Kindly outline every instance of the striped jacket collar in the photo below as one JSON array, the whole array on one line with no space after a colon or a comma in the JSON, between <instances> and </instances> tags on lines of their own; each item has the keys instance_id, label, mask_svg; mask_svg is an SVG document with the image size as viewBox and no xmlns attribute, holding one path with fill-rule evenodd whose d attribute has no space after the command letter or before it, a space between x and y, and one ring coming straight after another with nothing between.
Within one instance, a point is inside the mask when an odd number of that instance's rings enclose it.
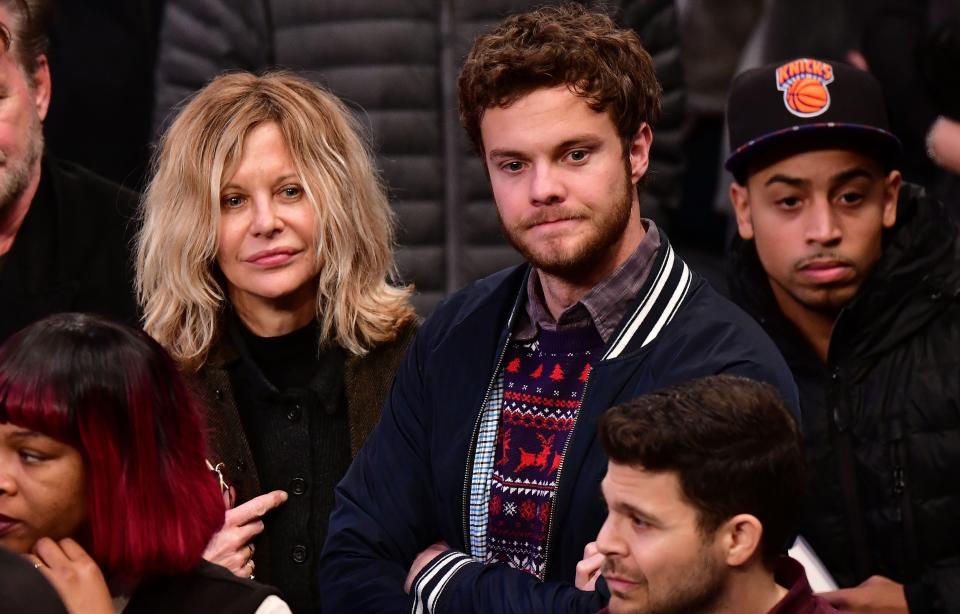
<instances>
[{"instance_id":1,"label":"striped jacket collar","mask_svg":"<svg viewBox=\"0 0 960 614\"><path fill-rule=\"evenodd\" d=\"M645 347L655 340L676 314L688 295L693 279L692 271L673 248L664 232L659 229L661 243L651 273L641 289L636 302L632 305L620 326L608 345L601 360L613 360L620 356ZM508 330L512 330L525 306L528 279L534 269L528 265L507 324Z\"/></svg>"}]
</instances>

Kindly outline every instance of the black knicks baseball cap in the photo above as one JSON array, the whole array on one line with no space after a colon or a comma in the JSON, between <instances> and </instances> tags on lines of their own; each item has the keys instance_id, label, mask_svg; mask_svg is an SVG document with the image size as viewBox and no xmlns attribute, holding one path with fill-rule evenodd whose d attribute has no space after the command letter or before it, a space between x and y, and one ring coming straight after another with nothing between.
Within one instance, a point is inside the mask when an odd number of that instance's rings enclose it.
<instances>
[{"instance_id":1,"label":"black knicks baseball cap","mask_svg":"<svg viewBox=\"0 0 960 614\"><path fill-rule=\"evenodd\" d=\"M830 147L854 147L880 160L888 168L895 168L899 160L901 149L900 141L891 133L880 86L874 77L867 72L846 64L807 58L801 58L745 71L734 79L728 100L727 117L731 153L724 164L739 182L745 181L749 164L760 156L771 155L784 148L791 152Z\"/></svg>"}]
</instances>

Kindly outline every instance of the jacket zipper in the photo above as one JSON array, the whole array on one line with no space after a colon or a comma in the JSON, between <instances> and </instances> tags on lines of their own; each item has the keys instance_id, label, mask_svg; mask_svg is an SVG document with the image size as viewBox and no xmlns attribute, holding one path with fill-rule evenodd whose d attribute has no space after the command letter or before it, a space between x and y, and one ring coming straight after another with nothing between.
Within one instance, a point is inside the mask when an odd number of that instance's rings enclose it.
<instances>
[{"instance_id":1,"label":"jacket zipper","mask_svg":"<svg viewBox=\"0 0 960 614\"><path fill-rule=\"evenodd\" d=\"M579 420L581 414L587 397L587 393L592 375L594 369L591 369L587 376L581 396L581 403L573 426L563 448L560 464L558 468L555 484L556 484L550 510L550 517L548 523L547 539L544 548L544 556L543 577L541 581L546 579L551 550L554 521L556 514L556 503L558 499L560 485L567 452L571 442L573 440Z\"/></svg>"},{"instance_id":2,"label":"jacket zipper","mask_svg":"<svg viewBox=\"0 0 960 614\"><path fill-rule=\"evenodd\" d=\"M473 557L470 538L470 518L469 514L470 500L470 483L473 472L475 449L479 434L479 428L485 412L492 390L499 375L503 360L512 339L512 333L508 333L505 343L501 351L483 400L474 427L469 450L468 462L465 471L463 493L463 526L464 542L467 549ZM511 315L510 324L514 320Z\"/></svg>"}]
</instances>

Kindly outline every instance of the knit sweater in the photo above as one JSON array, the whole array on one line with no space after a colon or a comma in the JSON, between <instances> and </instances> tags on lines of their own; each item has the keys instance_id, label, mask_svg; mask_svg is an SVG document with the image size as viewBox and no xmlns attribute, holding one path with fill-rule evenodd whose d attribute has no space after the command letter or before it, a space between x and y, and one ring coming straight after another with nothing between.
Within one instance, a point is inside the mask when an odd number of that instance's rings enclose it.
<instances>
[{"instance_id":1,"label":"knit sweater","mask_svg":"<svg viewBox=\"0 0 960 614\"><path fill-rule=\"evenodd\" d=\"M557 475L570 433L575 422L592 363L602 349L603 341L592 325L562 332L542 330L533 343L512 343L507 351L503 375L503 402L490 490L486 563L503 562L543 579L546 541Z\"/></svg>"}]
</instances>

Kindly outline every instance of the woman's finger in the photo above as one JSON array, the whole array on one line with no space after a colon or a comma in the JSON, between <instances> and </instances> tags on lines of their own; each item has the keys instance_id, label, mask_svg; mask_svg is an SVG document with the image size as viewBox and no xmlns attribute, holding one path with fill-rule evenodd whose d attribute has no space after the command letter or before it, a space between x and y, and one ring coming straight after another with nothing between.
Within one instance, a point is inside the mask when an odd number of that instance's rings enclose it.
<instances>
[{"instance_id":1,"label":"woman's finger","mask_svg":"<svg viewBox=\"0 0 960 614\"><path fill-rule=\"evenodd\" d=\"M247 523L232 530L238 542L237 548L248 545L250 541L264 531L265 526L262 520L255 520L257 521Z\"/></svg>"},{"instance_id":2,"label":"woman's finger","mask_svg":"<svg viewBox=\"0 0 960 614\"><path fill-rule=\"evenodd\" d=\"M212 538L207 550L210 553L222 553L227 554L240 551L244 551L251 545L251 541L264 530L264 525L262 521L257 521L239 526L225 529L218 533Z\"/></svg>"},{"instance_id":3,"label":"woman's finger","mask_svg":"<svg viewBox=\"0 0 960 614\"><path fill-rule=\"evenodd\" d=\"M239 526L261 517L271 510L277 507L287 500L288 494L284 491L280 490L276 490L254 498L226 512L226 521L225 526Z\"/></svg>"},{"instance_id":4,"label":"woman's finger","mask_svg":"<svg viewBox=\"0 0 960 614\"><path fill-rule=\"evenodd\" d=\"M70 559L64 552L59 544L50 538L42 537L36 543L34 547L34 552L42 564L50 568L56 568L70 564Z\"/></svg>"},{"instance_id":5,"label":"woman's finger","mask_svg":"<svg viewBox=\"0 0 960 614\"><path fill-rule=\"evenodd\" d=\"M40 558L33 554L28 553L22 555L34 568L39 570L46 567L46 566Z\"/></svg>"},{"instance_id":6,"label":"woman's finger","mask_svg":"<svg viewBox=\"0 0 960 614\"><path fill-rule=\"evenodd\" d=\"M59 541L60 548L69 559L74 562L84 562L92 560L86 551L74 540L70 538L66 538Z\"/></svg>"}]
</instances>

